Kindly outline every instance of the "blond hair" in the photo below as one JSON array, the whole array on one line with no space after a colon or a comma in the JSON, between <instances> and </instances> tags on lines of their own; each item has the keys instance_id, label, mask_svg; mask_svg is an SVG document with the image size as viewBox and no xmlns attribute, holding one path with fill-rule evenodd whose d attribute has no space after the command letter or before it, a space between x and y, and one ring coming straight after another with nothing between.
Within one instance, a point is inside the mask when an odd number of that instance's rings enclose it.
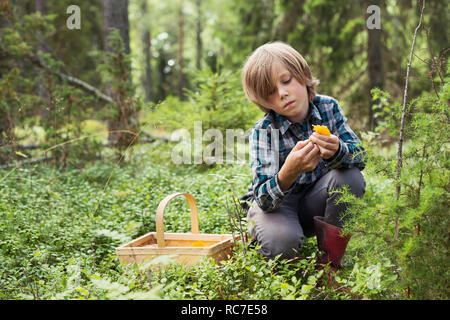
<instances>
[{"instance_id":1,"label":"blond hair","mask_svg":"<svg viewBox=\"0 0 450 320\"><path fill-rule=\"evenodd\" d=\"M276 85L273 70L273 64L278 62L285 66L294 78L307 88L308 96L310 103L316 95L316 88L320 81L313 77L306 61L294 48L282 42L270 42L259 47L250 55L245 64L242 71L242 85L246 96L249 100L257 105L262 111L267 112L270 110L267 100L270 92Z\"/></svg>"}]
</instances>

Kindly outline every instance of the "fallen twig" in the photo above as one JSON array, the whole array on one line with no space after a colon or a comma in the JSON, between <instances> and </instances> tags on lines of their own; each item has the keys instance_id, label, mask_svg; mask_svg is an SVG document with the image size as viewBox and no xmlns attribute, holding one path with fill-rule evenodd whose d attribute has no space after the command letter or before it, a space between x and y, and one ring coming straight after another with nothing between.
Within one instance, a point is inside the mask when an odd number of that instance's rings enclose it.
<instances>
[{"instance_id":1,"label":"fallen twig","mask_svg":"<svg viewBox=\"0 0 450 320\"><path fill-rule=\"evenodd\" d=\"M165 142L176 142L179 140L174 139L171 137L163 136L155 134L150 133L145 131L141 131L141 134L149 138L154 139L161 140Z\"/></svg>"},{"instance_id":2,"label":"fallen twig","mask_svg":"<svg viewBox=\"0 0 450 320\"><path fill-rule=\"evenodd\" d=\"M18 161L15 163L8 164L0 166L0 169L8 169L21 166L24 164L28 163L29 164L45 161L51 160L54 158L52 157L47 157L43 156L45 157L38 157L25 160L22 160Z\"/></svg>"}]
</instances>

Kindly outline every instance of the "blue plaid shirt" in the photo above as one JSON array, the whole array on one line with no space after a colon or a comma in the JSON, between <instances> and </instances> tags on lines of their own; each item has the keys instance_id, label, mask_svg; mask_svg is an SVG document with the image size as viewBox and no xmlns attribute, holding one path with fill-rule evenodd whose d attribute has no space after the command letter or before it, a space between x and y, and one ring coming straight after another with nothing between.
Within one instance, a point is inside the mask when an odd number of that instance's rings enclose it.
<instances>
[{"instance_id":1,"label":"blue plaid shirt","mask_svg":"<svg viewBox=\"0 0 450 320\"><path fill-rule=\"evenodd\" d=\"M358 138L349 126L341 108L333 97L322 95L316 95L312 102L310 102L308 115L301 124L292 122L272 110L254 124L250 138L250 154L252 174L252 183L248 190L253 193L253 198L262 210L271 211L279 207L286 196L292 192L299 192L305 189L333 168L347 168L358 167L361 171L365 166L363 159L365 152ZM280 187L278 179L278 173L291 150L299 140L307 140L313 132L313 125L326 125L332 134L336 135L340 141L340 147L336 154L328 160L320 159L318 165L313 171L301 173L291 187L283 192Z\"/></svg>"}]
</instances>

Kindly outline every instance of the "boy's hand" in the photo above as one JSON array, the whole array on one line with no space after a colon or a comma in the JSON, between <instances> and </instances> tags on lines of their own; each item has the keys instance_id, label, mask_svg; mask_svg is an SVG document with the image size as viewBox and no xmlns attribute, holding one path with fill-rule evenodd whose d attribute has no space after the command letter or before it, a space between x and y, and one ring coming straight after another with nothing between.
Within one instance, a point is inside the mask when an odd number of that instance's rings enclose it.
<instances>
[{"instance_id":1,"label":"boy's hand","mask_svg":"<svg viewBox=\"0 0 450 320\"><path fill-rule=\"evenodd\" d=\"M286 162L290 161L293 166L297 168L299 172L306 172L314 170L318 163L320 159L319 148L310 141L306 140L307 141L299 141L296 145L291 151L286 160Z\"/></svg>"},{"instance_id":2,"label":"boy's hand","mask_svg":"<svg viewBox=\"0 0 450 320\"><path fill-rule=\"evenodd\" d=\"M299 141L290 152L278 174L279 182L282 190L287 190L295 181L298 175L303 172L308 172L314 170L318 164L320 157L319 147L308 140L304 141Z\"/></svg>"},{"instance_id":3,"label":"boy's hand","mask_svg":"<svg viewBox=\"0 0 450 320\"><path fill-rule=\"evenodd\" d=\"M328 159L334 156L339 149L339 143L340 145L339 139L338 137L332 134L329 136L323 135L315 132L310 136L310 140L318 146L320 152L320 156L324 159Z\"/></svg>"}]
</instances>

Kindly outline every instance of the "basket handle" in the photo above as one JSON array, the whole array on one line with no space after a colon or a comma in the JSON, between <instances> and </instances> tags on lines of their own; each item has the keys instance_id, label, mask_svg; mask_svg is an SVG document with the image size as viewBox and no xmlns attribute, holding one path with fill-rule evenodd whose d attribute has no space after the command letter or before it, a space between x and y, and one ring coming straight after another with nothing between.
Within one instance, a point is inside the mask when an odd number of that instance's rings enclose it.
<instances>
[{"instance_id":1,"label":"basket handle","mask_svg":"<svg viewBox=\"0 0 450 320\"><path fill-rule=\"evenodd\" d=\"M163 221L164 217L164 211L168 203L174 198L182 195L186 197L188 201L190 207L191 221L191 231L194 235L199 233L198 218L197 207L193 196L187 193L179 193L175 193L168 196L163 199L160 203L157 209L156 214L156 232L157 244L158 248L164 248L165 246Z\"/></svg>"}]
</instances>

